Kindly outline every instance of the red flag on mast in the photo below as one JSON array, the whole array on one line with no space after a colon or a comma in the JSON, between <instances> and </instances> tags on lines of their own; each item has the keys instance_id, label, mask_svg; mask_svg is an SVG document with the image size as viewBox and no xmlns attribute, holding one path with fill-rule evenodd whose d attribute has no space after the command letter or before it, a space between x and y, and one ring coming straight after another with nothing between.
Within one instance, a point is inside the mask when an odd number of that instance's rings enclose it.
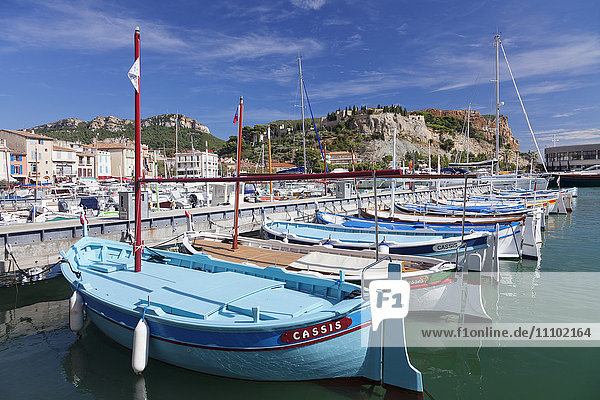
<instances>
[{"instance_id":1,"label":"red flag on mast","mask_svg":"<svg viewBox=\"0 0 600 400\"><path fill-rule=\"evenodd\" d=\"M237 123L238 119L239 111L239 104L236 109L235 116L234 114L233 122L234 124Z\"/></svg>"}]
</instances>

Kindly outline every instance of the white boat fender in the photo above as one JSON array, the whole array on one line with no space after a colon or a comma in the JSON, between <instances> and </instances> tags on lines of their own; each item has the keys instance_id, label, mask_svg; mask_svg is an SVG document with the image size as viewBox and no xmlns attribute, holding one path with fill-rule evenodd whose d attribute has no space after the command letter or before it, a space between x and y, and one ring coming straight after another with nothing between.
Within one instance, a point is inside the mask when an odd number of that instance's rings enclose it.
<instances>
[{"instance_id":1,"label":"white boat fender","mask_svg":"<svg viewBox=\"0 0 600 400\"><path fill-rule=\"evenodd\" d=\"M132 358L132 369L136 374L140 375L147 365L148 361L148 354L150 331L147 323L145 319L146 306L145 308L142 317L137 324L133 335Z\"/></svg>"},{"instance_id":2,"label":"white boat fender","mask_svg":"<svg viewBox=\"0 0 600 400\"><path fill-rule=\"evenodd\" d=\"M81 213L80 216L80 222L82 225L82 235L83 237L87 237L89 232L88 231L88 222L87 218L84 213Z\"/></svg>"},{"instance_id":3,"label":"white boat fender","mask_svg":"<svg viewBox=\"0 0 600 400\"><path fill-rule=\"evenodd\" d=\"M84 323L83 310L83 297L78 291L79 282L78 282L75 290L69 300L69 326L71 331L75 333L79 332L82 328Z\"/></svg>"},{"instance_id":4,"label":"white boat fender","mask_svg":"<svg viewBox=\"0 0 600 400\"><path fill-rule=\"evenodd\" d=\"M190 232L194 230L193 227L193 225L192 216L188 210L185 210L186 221L187 227L187 231Z\"/></svg>"},{"instance_id":5,"label":"white boat fender","mask_svg":"<svg viewBox=\"0 0 600 400\"><path fill-rule=\"evenodd\" d=\"M385 241L385 237L380 244L379 242L378 249L379 253L382 254L389 254L390 250L389 246Z\"/></svg>"}]
</instances>

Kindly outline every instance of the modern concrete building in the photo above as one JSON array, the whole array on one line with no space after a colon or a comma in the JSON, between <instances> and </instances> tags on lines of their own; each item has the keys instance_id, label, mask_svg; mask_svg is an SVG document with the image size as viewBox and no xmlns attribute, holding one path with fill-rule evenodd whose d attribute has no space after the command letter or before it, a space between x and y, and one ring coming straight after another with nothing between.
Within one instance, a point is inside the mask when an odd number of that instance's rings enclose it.
<instances>
[{"instance_id":1,"label":"modern concrete building","mask_svg":"<svg viewBox=\"0 0 600 400\"><path fill-rule=\"evenodd\" d=\"M216 177L220 176L218 155L210 151L203 151L196 150L180 152L175 154L176 162L176 173L178 177Z\"/></svg>"},{"instance_id":2,"label":"modern concrete building","mask_svg":"<svg viewBox=\"0 0 600 400\"><path fill-rule=\"evenodd\" d=\"M37 134L33 131L29 131L23 130L19 131L4 129L0 129L0 138L6 140L6 146L18 153L27 155L27 167L26 171L27 175L26 179L30 182L46 183L53 181L53 174L54 170L52 156L54 139L52 138Z\"/></svg>"},{"instance_id":3,"label":"modern concrete building","mask_svg":"<svg viewBox=\"0 0 600 400\"><path fill-rule=\"evenodd\" d=\"M600 164L600 144L583 144L581 145L576 145L549 147L545 148L545 160L548 171L561 171L580 170L593 165Z\"/></svg>"}]
</instances>

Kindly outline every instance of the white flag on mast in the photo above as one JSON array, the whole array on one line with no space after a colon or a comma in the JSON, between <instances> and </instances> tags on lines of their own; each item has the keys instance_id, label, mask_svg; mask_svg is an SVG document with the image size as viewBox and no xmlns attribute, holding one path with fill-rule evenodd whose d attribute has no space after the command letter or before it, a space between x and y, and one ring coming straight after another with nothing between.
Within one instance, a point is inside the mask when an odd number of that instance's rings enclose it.
<instances>
[{"instance_id":1,"label":"white flag on mast","mask_svg":"<svg viewBox=\"0 0 600 400\"><path fill-rule=\"evenodd\" d=\"M130 69L128 73L128 77L133 85L136 91L139 93L139 89L140 67L140 61L138 57Z\"/></svg>"}]
</instances>

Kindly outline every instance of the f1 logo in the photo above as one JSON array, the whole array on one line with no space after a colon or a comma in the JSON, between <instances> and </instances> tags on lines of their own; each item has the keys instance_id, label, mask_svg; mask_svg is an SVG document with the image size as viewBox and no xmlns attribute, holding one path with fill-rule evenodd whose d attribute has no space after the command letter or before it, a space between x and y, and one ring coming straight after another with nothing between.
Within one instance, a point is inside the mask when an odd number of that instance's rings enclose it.
<instances>
[{"instance_id":1,"label":"f1 logo","mask_svg":"<svg viewBox=\"0 0 600 400\"><path fill-rule=\"evenodd\" d=\"M401 280L376 280L369 283L369 297L371 309L372 325L372 330L377 330L381 322L386 319L401 319L406 317L409 308L410 286L408 282Z\"/></svg>"}]
</instances>

